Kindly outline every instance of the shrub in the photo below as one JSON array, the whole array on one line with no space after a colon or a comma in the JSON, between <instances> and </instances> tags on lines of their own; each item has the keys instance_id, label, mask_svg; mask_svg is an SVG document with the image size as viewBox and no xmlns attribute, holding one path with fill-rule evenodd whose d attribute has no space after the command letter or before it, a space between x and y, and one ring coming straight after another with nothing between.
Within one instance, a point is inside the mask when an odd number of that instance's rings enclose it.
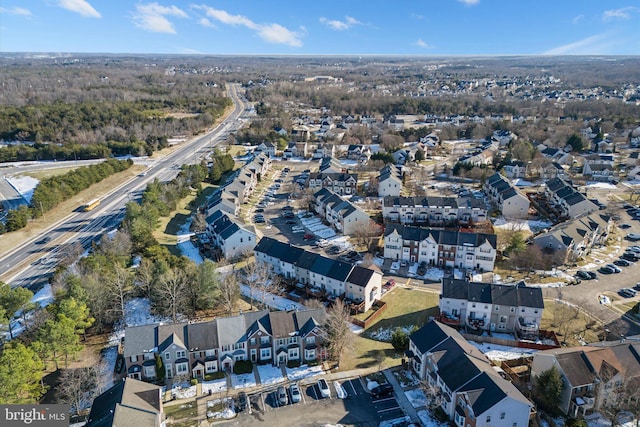
<instances>
[{"instance_id":1,"label":"shrub","mask_svg":"<svg viewBox=\"0 0 640 427\"><path fill-rule=\"evenodd\" d=\"M315 359L311 361L309 361L308 360L307 365L312 366L316 366L320 364L321 363L320 360L316 359Z\"/></svg>"},{"instance_id":2,"label":"shrub","mask_svg":"<svg viewBox=\"0 0 640 427\"><path fill-rule=\"evenodd\" d=\"M296 368L300 366L301 364L299 360L291 360L287 362L287 367L290 368Z\"/></svg>"},{"instance_id":3,"label":"shrub","mask_svg":"<svg viewBox=\"0 0 640 427\"><path fill-rule=\"evenodd\" d=\"M223 371L220 371L216 372L207 374L206 373L204 377L205 381L211 381L224 378L225 377L225 373Z\"/></svg>"},{"instance_id":4,"label":"shrub","mask_svg":"<svg viewBox=\"0 0 640 427\"><path fill-rule=\"evenodd\" d=\"M197 378L192 378L190 381L190 383L193 387L193 385L197 385L198 381Z\"/></svg>"},{"instance_id":5,"label":"shrub","mask_svg":"<svg viewBox=\"0 0 640 427\"><path fill-rule=\"evenodd\" d=\"M247 360L238 360L240 361L236 361L233 368L233 372L236 374L247 374L252 372L253 370L253 365L251 361Z\"/></svg>"}]
</instances>

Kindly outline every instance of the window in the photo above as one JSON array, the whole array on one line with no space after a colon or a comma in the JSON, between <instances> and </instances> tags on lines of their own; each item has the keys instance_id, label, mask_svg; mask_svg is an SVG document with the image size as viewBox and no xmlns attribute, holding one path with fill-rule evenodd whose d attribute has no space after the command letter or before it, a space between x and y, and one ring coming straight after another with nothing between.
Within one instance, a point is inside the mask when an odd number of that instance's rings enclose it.
<instances>
[{"instance_id":1,"label":"window","mask_svg":"<svg viewBox=\"0 0 640 427\"><path fill-rule=\"evenodd\" d=\"M144 376L147 377L155 377L156 373L155 368L155 366L148 366L144 367Z\"/></svg>"},{"instance_id":2,"label":"window","mask_svg":"<svg viewBox=\"0 0 640 427\"><path fill-rule=\"evenodd\" d=\"M505 414L503 411L500 415L500 419L504 419L505 418Z\"/></svg>"},{"instance_id":3,"label":"window","mask_svg":"<svg viewBox=\"0 0 640 427\"><path fill-rule=\"evenodd\" d=\"M316 356L316 352L315 349L306 349L305 352L305 359L308 360L315 360Z\"/></svg>"},{"instance_id":4,"label":"window","mask_svg":"<svg viewBox=\"0 0 640 427\"><path fill-rule=\"evenodd\" d=\"M289 340L289 344L296 344L298 340L298 338L296 337L290 337Z\"/></svg>"},{"instance_id":5,"label":"window","mask_svg":"<svg viewBox=\"0 0 640 427\"><path fill-rule=\"evenodd\" d=\"M486 417L486 422L489 423L491 422L491 417L490 415Z\"/></svg>"},{"instance_id":6,"label":"window","mask_svg":"<svg viewBox=\"0 0 640 427\"><path fill-rule=\"evenodd\" d=\"M271 357L271 349L269 348L265 348L260 350L260 358L261 360L270 359Z\"/></svg>"},{"instance_id":7,"label":"window","mask_svg":"<svg viewBox=\"0 0 640 427\"><path fill-rule=\"evenodd\" d=\"M179 363L181 364L176 364L176 374L179 375L183 375L187 374L188 370L187 364L185 363Z\"/></svg>"},{"instance_id":8,"label":"window","mask_svg":"<svg viewBox=\"0 0 640 427\"><path fill-rule=\"evenodd\" d=\"M507 321L507 316L500 316L500 323L506 323Z\"/></svg>"},{"instance_id":9,"label":"window","mask_svg":"<svg viewBox=\"0 0 640 427\"><path fill-rule=\"evenodd\" d=\"M495 311L499 311L500 307L501 306L495 306Z\"/></svg>"},{"instance_id":10,"label":"window","mask_svg":"<svg viewBox=\"0 0 640 427\"><path fill-rule=\"evenodd\" d=\"M132 355L130 358L131 362L135 362L133 363L137 362L137 357L136 355Z\"/></svg>"},{"instance_id":11,"label":"window","mask_svg":"<svg viewBox=\"0 0 640 427\"><path fill-rule=\"evenodd\" d=\"M256 340L255 338L251 338L250 341L250 345L252 345L252 346L256 344Z\"/></svg>"},{"instance_id":12,"label":"window","mask_svg":"<svg viewBox=\"0 0 640 427\"><path fill-rule=\"evenodd\" d=\"M268 336L264 336L260 338L260 343L263 344L268 344L269 342L269 338Z\"/></svg>"},{"instance_id":13,"label":"window","mask_svg":"<svg viewBox=\"0 0 640 427\"><path fill-rule=\"evenodd\" d=\"M315 344L316 337L314 336L308 336L307 338L306 336L305 342L308 344Z\"/></svg>"},{"instance_id":14,"label":"window","mask_svg":"<svg viewBox=\"0 0 640 427\"><path fill-rule=\"evenodd\" d=\"M171 356L169 352L166 352L165 355L165 360L171 360Z\"/></svg>"},{"instance_id":15,"label":"window","mask_svg":"<svg viewBox=\"0 0 640 427\"><path fill-rule=\"evenodd\" d=\"M215 356L216 354L216 350L214 349L210 350L206 350L205 352L205 355L208 357Z\"/></svg>"},{"instance_id":16,"label":"window","mask_svg":"<svg viewBox=\"0 0 640 427\"><path fill-rule=\"evenodd\" d=\"M186 356L186 352L183 350L178 350L176 353L176 358L185 358Z\"/></svg>"},{"instance_id":17,"label":"window","mask_svg":"<svg viewBox=\"0 0 640 427\"><path fill-rule=\"evenodd\" d=\"M297 348L291 348L293 349L289 349L289 358L294 359L298 359L299 357L299 349Z\"/></svg>"},{"instance_id":18,"label":"window","mask_svg":"<svg viewBox=\"0 0 640 427\"><path fill-rule=\"evenodd\" d=\"M515 312L515 307L511 307L510 310L510 312L513 312L511 313Z\"/></svg>"},{"instance_id":19,"label":"window","mask_svg":"<svg viewBox=\"0 0 640 427\"><path fill-rule=\"evenodd\" d=\"M244 349L244 342L242 342L234 344L234 349L236 350L240 349Z\"/></svg>"},{"instance_id":20,"label":"window","mask_svg":"<svg viewBox=\"0 0 640 427\"><path fill-rule=\"evenodd\" d=\"M215 361L208 361L210 362L205 362L205 371L208 373L216 372L217 370L217 362Z\"/></svg>"}]
</instances>

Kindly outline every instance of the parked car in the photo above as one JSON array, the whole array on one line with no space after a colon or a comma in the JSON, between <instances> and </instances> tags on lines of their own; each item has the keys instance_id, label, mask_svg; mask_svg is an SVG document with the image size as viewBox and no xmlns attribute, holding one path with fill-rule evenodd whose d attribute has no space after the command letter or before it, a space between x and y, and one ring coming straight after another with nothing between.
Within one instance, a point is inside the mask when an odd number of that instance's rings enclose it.
<instances>
[{"instance_id":1,"label":"parked car","mask_svg":"<svg viewBox=\"0 0 640 427\"><path fill-rule=\"evenodd\" d=\"M625 237L629 240L632 241L636 241L640 240L640 233L630 233Z\"/></svg>"},{"instance_id":2,"label":"parked car","mask_svg":"<svg viewBox=\"0 0 640 427\"><path fill-rule=\"evenodd\" d=\"M606 264L605 266L611 269L616 273L620 273L622 270L615 265L613 264Z\"/></svg>"},{"instance_id":3,"label":"parked car","mask_svg":"<svg viewBox=\"0 0 640 427\"><path fill-rule=\"evenodd\" d=\"M636 292L635 290L628 288L623 288L619 290L618 289L618 294L626 298L630 298L635 297L637 293Z\"/></svg>"},{"instance_id":4,"label":"parked car","mask_svg":"<svg viewBox=\"0 0 640 427\"><path fill-rule=\"evenodd\" d=\"M317 382L318 387L321 397L325 398L329 398L330 396L330 391L329 386L327 382L324 378L322 378Z\"/></svg>"},{"instance_id":5,"label":"parked car","mask_svg":"<svg viewBox=\"0 0 640 427\"><path fill-rule=\"evenodd\" d=\"M632 265L634 264L630 261L629 261L622 258L619 259L614 261L613 264L617 266L627 267Z\"/></svg>"},{"instance_id":6,"label":"parked car","mask_svg":"<svg viewBox=\"0 0 640 427\"><path fill-rule=\"evenodd\" d=\"M627 251L631 251L636 253L640 253L640 246L634 245L632 246L631 246L626 249Z\"/></svg>"},{"instance_id":7,"label":"parked car","mask_svg":"<svg viewBox=\"0 0 640 427\"><path fill-rule=\"evenodd\" d=\"M291 385L289 390L291 395L291 402L294 403L300 402L301 398L301 393L299 388L297 384L296 385L295 383Z\"/></svg>"},{"instance_id":8,"label":"parked car","mask_svg":"<svg viewBox=\"0 0 640 427\"><path fill-rule=\"evenodd\" d=\"M392 394L394 389L393 390L393 386L390 384L386 383L377 386L371 390L371 393L372 397L377 398L384 397Z\"/></svg>"},{"instance_id":9,"label":"parked car","mask_svg":"<svg viewBox=\"0 0 640 427\"><path fill-rule=\"evenodd\" d=\"M314 238L314 235L312 234L306 233L308 234L304 234L303 238L305 239L303 240L309 240Z\"/></svg>"},{"instance_id":10,"label":"parked car","mask_svg":"<svg viewBox=\"0 0 640 427\"><path fill-rule=\"evenodd\" d=\"M287 219L286 224L296 224L296 221L294 220L288 220Z\"/></svg>"},{"instance_id":11,"label":"parked car","mask_svg":"<svg viewBox=\"0 0 640 427\"><path fill-rule=\"evenodd\" d=\"M626 223L624 223L620 225L619 228L623 229L627 229L631 228L631 225Z\"/></svg>"},{"instance_id":12,"label":"parked car","mask_svg":"<svg viewBox=\"0 0 640 427\"><path fill-rule=\"evenodd\" d=\"M575 275L575 277L584 280L591 280L592 278L589 272L582 270L578 270Z\"/></svg>"},{"instance_id":13,"label":"parked car","mask_svg":"<svg viewBox=\"0 0 640 427\"><path fill-rule=\"evenodd\" d=\"M623 259L634 262L640 260L640 254L633 252L628 251L624 253L623 254L621 257Z\"/></svg>"},{"instance_id":14,"label":"parked car","mask_svg":"<svg viewBox=\"0 0 640 427\"><path fill-rule=\"evenodd\" d=\"M277 392L278 405L283 406L287 404L288 402L288 398L287 393L285 388L282 385L278 387Z\"/></svg>"},{"instance_id":15,"label":"parked car","mask_svg":"<svg viewBox=\"0 0 640 427\"><path fill-rule=\"evenodd\" d=\"M599 272L602 274L613 274L614 272L614 270L607 266L603 266L598 269L598 273Z\"/></svg>"},{"instance_id":16,"label":"parked car","mask_svg":"<svg viewBox=\"0 0 640 427\"><path fill-rule=\"evenodd\" d=\"M40 240L35 243L39 245L41 244L45 244L51 241L52 239L52 237L50 236L46 236Z\"/></svg>"},{"instance_id":17,"label":"parked car","mask_svg":"<svg viewBox=\"0 0 640 427\"><path fill-rule=\"evenodd\" d=\"M240 392L238 396L237 405L237 410L240 411L244 411L248 406L248 398L246 393L244 392Z\"/></svg>"},{"instance_id":18,"label":"parked car","mask_svg":"<svg viewBox=\"0 0 640 427\"><path fill-rule=\"evenodd\" d=\"M633 289L637 291L640 291L640 283L637 283L637 284L633 286Z\"/></svg>"}]
</instances>

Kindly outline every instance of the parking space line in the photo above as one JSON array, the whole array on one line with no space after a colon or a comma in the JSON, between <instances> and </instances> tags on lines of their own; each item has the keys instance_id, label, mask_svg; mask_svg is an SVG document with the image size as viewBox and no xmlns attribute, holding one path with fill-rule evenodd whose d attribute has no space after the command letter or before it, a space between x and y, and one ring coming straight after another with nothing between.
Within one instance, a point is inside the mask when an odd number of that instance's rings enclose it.
<instances>
[{"instance_id":1,"label":"parking space line","mask_svg":"<svg viewBox=\"0 0 640 427\"><path fill-rule=\"evenodd\" d=\"M397 407L393 407L385 409L377 410L378 413L388 412L390 411L394 411L401 408L399 407L401 406L395 406Z\"/></svg>"},{"instance_id":2,"label":"parking space line","mask_svg":"<svg viewBox=\"0 0 640 427\"><path fill-rule=\"evenodd\" d=\"M349 380L348 382L351 387L353 391L354 395L358 395L357 391L356 391L354 386L353 385L352 381L354 380L352 379L353 380Z\"/></svg>"}]
</instances>

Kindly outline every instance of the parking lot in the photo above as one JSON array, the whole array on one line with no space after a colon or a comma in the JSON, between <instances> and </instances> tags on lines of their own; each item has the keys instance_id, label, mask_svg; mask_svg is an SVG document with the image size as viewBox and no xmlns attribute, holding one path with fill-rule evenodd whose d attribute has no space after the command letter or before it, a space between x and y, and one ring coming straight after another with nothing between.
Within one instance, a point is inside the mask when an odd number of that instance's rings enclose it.
<instances>
[{"instance_id":1,"label":"parking lot","mask_svg":"<svg viewBox=\"0 0 640 427\"><path fill-rule=\"evenodd\" d=\"M325 424L343 424L363 426L378 426L381 421L399 418L405 415L394 396L390 395L375 399L366 391L360 378L339 381L345 393L345 399L339 399L334 382L328 381L330 397L323 397L320 392L317 381L303 384L299 384L301 399L298 403L292 403L288 384L284 386L287 394L287 402L282 404L278 397L277 386L249 395L250 408L242 412L233 420L220 424L227 426L249 426L282 425L313 426Z\"/></svg>"}]
</instances>

